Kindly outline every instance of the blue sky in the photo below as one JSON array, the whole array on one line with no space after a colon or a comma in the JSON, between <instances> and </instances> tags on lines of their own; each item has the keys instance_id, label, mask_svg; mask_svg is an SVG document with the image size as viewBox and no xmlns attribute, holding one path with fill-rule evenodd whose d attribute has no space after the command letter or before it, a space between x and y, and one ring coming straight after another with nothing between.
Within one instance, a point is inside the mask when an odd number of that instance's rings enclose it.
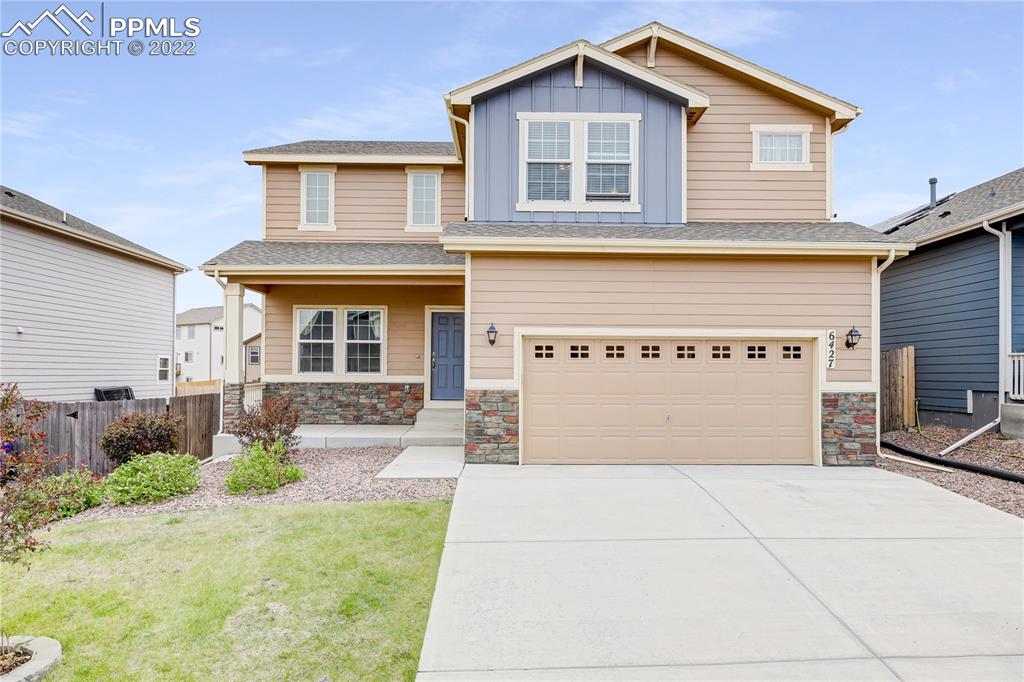
<instances>
[{"instance_id":1,"label":"blue sky","mask_svg":"<svg viewBox=\"0 0 1024 682\"><path fill-rule=\"evenodd\" d=\"M260 172L240 161L244 149L310 138L442 140L450 135L442 104L442 93L580 37L598 42L655 19L812 86L862 106L864 114L836 140L835 194L839 219L870 224L920 203L927 195L927 177L935 175L944 194L1024 165L1024 5L1017 3L291 3L105 3L106 16L200 17L202 29L196 57L5 56L0 62L0 176L3 182L194 267L241 240L260 238ZM178 309L221 303L220 289L194 270L179 279ZM2 30L57 4L3 2L0 8ZM72 10L99 13L99 3L68 1Z\"/></svg>"}]
</instances>

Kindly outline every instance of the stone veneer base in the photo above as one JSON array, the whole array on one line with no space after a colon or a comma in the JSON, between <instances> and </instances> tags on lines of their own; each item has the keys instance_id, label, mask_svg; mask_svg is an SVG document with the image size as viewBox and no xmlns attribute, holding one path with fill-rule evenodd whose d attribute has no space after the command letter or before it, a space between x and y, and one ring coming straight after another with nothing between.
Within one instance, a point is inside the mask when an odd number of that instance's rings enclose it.
<instances>
[{"instance_id":1,"label":"stone veneer base","mask_svg":"<svg viewBox=\"0 0 1024 682\"><path fill-rule=\"evenodd\" d=\"M855 465L868 466L873 465L877 457L876 440L876 397L875 393L843 392L822 392L821 397L822 461L823 465Z\"/></svg>"},{"instance_id":2,"label":"stone veneer base","mask_svg":"<svg viewBox=\"0 0 1024 682\"><path fill-rule=\"evenodd\" d=\"M274 397L288 397L299 411L301 424L353 424L414 425L417 412L423 408L424 385L420 383L324 383L266 383L263 390L264 399Z\"/></svg>"},{"instance_id":3,"label":"stone veneer base","mask_svg":"<svg viewBox=\"0 0 1024 682\"><path fill-rule=\"evenodd\" d=\"M488 463L517 464L519 460L519 394L517 390L494 389L481 390L475 389L465 389L465 463Z\"/></svg>"}]
</instances>

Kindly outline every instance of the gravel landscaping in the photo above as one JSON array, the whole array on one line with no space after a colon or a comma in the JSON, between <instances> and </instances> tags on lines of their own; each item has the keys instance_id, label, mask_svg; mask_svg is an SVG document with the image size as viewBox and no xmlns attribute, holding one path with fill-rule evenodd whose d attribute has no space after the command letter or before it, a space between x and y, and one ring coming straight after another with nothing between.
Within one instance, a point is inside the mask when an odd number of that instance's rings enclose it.
<instances>
[{"instance_id":1,"label":"gravel landscaping","mask_svg":"<svg viewBox=\"0 0 1024 682\"><path fill-rule=\"evenodd\" d=\"M128 506L106 504L83 512L65 523L104 518L118 518L165 512L179 512L199 509L259 504L282 504L298 502L396 500L443 500L452 498L456 483L454 479L428 480L375 480L374 476L399 455L402 448L298 449L291 454L294 461L305 474L304 480L286 485L274 493L260 496L228 495L224 481L231 465L228 460L201 466L199 488L193 493L155 504Z\"/></svg>"},{"instance_id":2,"label":"gravel landscaping","mask_svg":"<svg viewBox=\"0 0 1024 682\"><path fill-rule=\"evenodd\" d=\"M1024 485L972 472L957 470L946 472L881 458L876 462L879 468L922 479L1005 512L1024 518ZM996 432L989 432L951 453L948 458L1024 474L1024 442L1007 438ZM937 455L941 450L967 435L970 431L942 426L925 426L922 431L890 432L883 435L883 439L929 454ZM883 448L883 453L900 455Z\"/></svg>"}]
</instances>

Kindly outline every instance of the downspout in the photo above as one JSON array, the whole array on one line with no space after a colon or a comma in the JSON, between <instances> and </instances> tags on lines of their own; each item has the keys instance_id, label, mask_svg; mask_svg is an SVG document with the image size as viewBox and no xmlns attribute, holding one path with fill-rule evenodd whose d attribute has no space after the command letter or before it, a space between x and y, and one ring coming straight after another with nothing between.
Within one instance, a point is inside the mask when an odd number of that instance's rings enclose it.
<instances>
[{"instance_id":1,"label":"downspout","mask_svg":"<svg viewBox=\"0 0 1024 682\"><path fill-rule=\"evenodd\" d=\"M888 257L878 266L877 270L879 274L889 267L895 259L896 254L895 249L890 249Z\"/></svg>"},{"instance_id":2,"label":"downspout","mask_svg":"<svg viewBox=\"0 0 1024 682\"><path fill-rule=\"evenodd\" d=\"M446 95L447 114L451 122L463 125L465 131L468 145L469 121L455 115L451 107L450 98ZM464 190L464 216L468 218L469 212L469 193ZM467 167L466 161L471 151L467 148L462 156L464 169ZM467 173L466 182L467 184L470 180Z\"/></svg>"},{"instance_id":3,"label":"downspout","mask_svg":"<svg viewBox=\"0 0 1024 682\"><path fill-rule=\"evenodd\" d=\"M1001 408L1007 393L1007 374L1006 367L1008 355L1007 338L1008 315L1005 292L1008 277L1005 250L1005 242L1007 235L1004 222L1002 231L991 227L988 220L984 220L981 227L987 232L996 236L999 244L999 270L998 281L999 321L998 325L999 333L999 360L998 364L999 372L999 392L997 400L998 415L1001 419Z\"/></svg>"},{"instance_id":4,"label":"downspout","mask_svg":"<svg viewBox=\"0 0 1024 682\"><path fill-rule=\"evenodd\" d=\"M881 444L880 438L881 412L881 399L880 392L881 324L880 306L881 296L881 274L894 262L896 255L896 250L891 248L886 259L876 267L876 271L872 275L872 325L873 343L871 353L871 371L875 396L875 437L874 441L876 452L880 452Z\"/></svg>"}]
</instances>

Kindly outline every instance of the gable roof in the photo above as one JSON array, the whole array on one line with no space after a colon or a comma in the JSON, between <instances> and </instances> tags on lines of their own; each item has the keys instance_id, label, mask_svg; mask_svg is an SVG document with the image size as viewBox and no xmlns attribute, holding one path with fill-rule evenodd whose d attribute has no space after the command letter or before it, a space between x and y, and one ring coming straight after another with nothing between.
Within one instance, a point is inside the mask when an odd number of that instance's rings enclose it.
<instances>
[{"instance_id":1,"label":"gable roof","mask_svg":"<svg viewBox=\"0 0 1024 682\"><path fill-rule=\"evenodd\" d=\"M877 224L872 229L895 236L901 240L921 244L939 240L978 227L985 220L1000 220L1024 213L1024 168L1019 168L1006 174L986 181L968 189L948 195L937 200L934 209L927 203Z\"/></svg>"},{"instance_id":2,"label":"gable roof","mask_svg":"<svg viewBox=\"0 0 1024 682\"><path fill-rule=\"evenodd\" d=\"M726 51L699 40L658 22L652 22L602 43L601 47L613 52L619 52L639 43L650 40L667 42L687 53L712 62L730 72L755 80L773 89L784 91L804 101L830 111L833 118L833 130L842 129L863 111L855 105L798 82Z\"/></svg>"},{"instance_id":3,"label":"gable roof","mask_svg":"<svg viewBox=\"0 0 1024 682\"><path fill-rule=\"evenodd\" d=\"M249 163L307 161L325 163L432 163L459 163L454 143L442 141L371 141L349 140L307 140L243 151L243 160Z\"/></svg>"},{"instance_id":4,"label":"gable roof","mask_svg":"<svg viewBox=\"0 0 1024 682\"><path fill-rule=\"evenodd\" d=\"M0 185L0 209L4 214L42 228L130 255L168 268L176 272L187 272L189 268L156 252L141 246L131 241L17 190Z\"/></svg>"},{"instance_id":5,"label":"gable roof","mask_svg":"<svg viewBox=\"0 0 1024 682\"><path fill-rule=\"evenodd\" d=\"M175 321L177 325L209 324L221 319L225 316L223 306L209 306L203 307L192 308L176 315Z\"/></svg>"},{"instance_id":6,"label":"gable roof","mask_svg":"<svg viewBox=\"0 0 1024 682\"><path fill-rule=\"evenodd\" d=\"M584 40L580 39L452 91L446 98L450 105L468 105L476 97L569 60L582 58L591 60L632 79L644 82L656 89L687 101L688 109L698 115L711 103L707 93L661 74L639 66L630 60Z\"/></svg>"}]
</instances>

